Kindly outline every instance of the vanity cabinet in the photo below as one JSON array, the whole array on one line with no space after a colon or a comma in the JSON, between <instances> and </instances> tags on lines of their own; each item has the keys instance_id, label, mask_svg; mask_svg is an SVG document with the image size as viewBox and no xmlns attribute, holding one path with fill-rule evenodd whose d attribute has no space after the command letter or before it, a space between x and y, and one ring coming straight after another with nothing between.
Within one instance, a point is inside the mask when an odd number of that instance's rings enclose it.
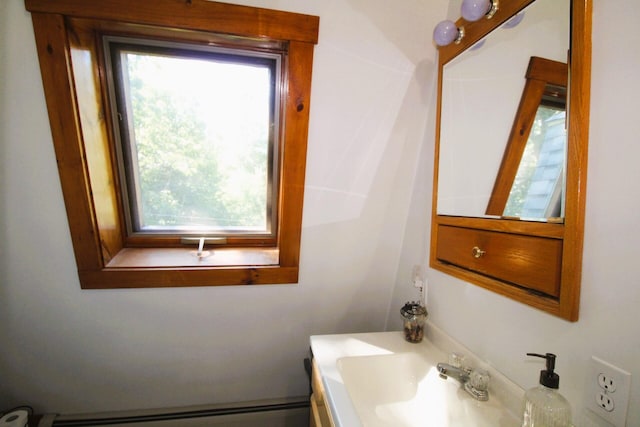
<instances>
[{"instance_id":1,"label":"vanity cabinet","mask_svg":"<svg viewBox=\"0 0 640 427\"><path fill-rule=\"evenodd\" d=\"M315 359L312 359L312 377L311 377L312 393L310 399L310 427L335 427L328 404L326 400L326 396L322 381Z\"/></svg>"}]
</instances>

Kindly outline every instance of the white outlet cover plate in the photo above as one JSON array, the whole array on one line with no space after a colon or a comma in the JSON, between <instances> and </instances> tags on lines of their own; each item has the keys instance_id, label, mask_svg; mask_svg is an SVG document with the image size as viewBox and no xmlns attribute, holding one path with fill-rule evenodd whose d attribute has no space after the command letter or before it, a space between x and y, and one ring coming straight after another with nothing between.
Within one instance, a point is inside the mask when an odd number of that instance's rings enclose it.
<instances>
[{"instance_id":1,"label":"white outlet cover plate","mask_svg":"<svg viewBox=\"0 0 640 427\"><path fill-rule=\"evenodd\" d=\"M616 427L625 427L626 423L626 417L630 391L631 374L592 355L587 378L585 401L587 407L593 412ZM614 409L610 412L597 405L597 397L600 392L605 392L614 401ZM606 392L598 383L598 378L600 374L605 374L615 381L615 391L611 392Z\"/></svg>"}]
</instances>

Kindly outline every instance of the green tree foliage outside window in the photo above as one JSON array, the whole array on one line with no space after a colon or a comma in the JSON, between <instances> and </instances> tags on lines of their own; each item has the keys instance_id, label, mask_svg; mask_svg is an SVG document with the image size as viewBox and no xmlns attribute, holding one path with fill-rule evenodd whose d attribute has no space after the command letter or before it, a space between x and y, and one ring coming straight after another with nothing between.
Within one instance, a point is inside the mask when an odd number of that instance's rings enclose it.
<instances>
[{"instance_id":1,"label":"green tree foliage outside window","mask_svg":"<svg viewBox=\"0 0 640 427\"><path fill-rule=\"evenodd\" d=\"M212 106L216 96L205 90L200 94L193 88L207 83L198 77L203 71L188 74L187 68L195 70L204 63L209 67L216 64L201 60L128 53L126 62L133 121L134 137L130 137L132 165L137 167L133 174L137 177L134 192L138 198L137 209L139 231L154 229L196 229L213 232L235 230L262 231L266 229L267 215L269 128L269 95L255 102L264 110L252 115L251 107L234 113L244 114L233 125L221 111L242 103L242 96L255 97L248 93L236 93L234 103L221 95L216 107ZM175 78L166 79L170 74L162 67L174 68ZM191 83L191 89L185 87Z\"/></svg>"}]
</instances>

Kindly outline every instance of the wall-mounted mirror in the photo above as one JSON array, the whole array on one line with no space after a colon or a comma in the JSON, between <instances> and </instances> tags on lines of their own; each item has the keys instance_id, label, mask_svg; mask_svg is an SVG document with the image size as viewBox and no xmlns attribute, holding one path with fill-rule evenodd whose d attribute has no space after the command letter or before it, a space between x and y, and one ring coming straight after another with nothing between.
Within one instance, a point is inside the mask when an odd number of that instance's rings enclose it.
<instances>
[{"instance_id":1,"label":"wall-mounted mirror","mask_svg":"<svg viewBox=\"0 0 640 427\"><path fill-rule=\"evenodd\" d=\"M566 63L569 50L570 15L570 0L537 0L521 11L518 25L502 25L487 35L476 46L464 51L443 66L442 82L440 138L440 157L438 197L438 213L444 215L456 215L472 217L481 217L486 215L488 205L526 82L526 74L531 57L540 57Z\"/></svg>"},{"instance_id":2,"label":"wall-mounted mirror","mask_svg":"<svg viewBox=\"0 0 640 427\"><path fill-rule=\"evenodd\" d=\"M587 150L590 74L591 0L500 0L497 13L491 18L471 23L461 19L456 23L465 33L462 42L439 48L439 93L430 266L574 322L578 316Z\"/></svg>"}]
</instances>

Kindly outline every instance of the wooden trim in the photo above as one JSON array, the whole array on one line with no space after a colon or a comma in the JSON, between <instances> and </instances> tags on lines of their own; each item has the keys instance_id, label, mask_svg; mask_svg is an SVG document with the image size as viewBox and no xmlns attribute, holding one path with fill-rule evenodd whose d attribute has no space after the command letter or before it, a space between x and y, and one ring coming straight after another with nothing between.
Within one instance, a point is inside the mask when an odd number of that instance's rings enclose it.
<instances>
[{"instance_id":1,"label":"wooden trim","mask_svg":"<svg viewBox=\"0 0 640 427\"><path fill-rule=\"evenodd\" d=\"M75 255L79 269L97 269L102 267L99 242L91 192L84 152L84 144L76 100L75 87L72 78L72 69L63 17L56 15L33 13L32 18L51 129L63 193L68 212L68 218Z\"/></svg>"},{"instance_id":2,"label":"wooden trim","mask_svg":"<svg viewBox=\"0 0 640 427\"><path fill-rule=\"evenodd\" d=\"M434 161L433 170L433 188L432 193L431 216L430 242L429 249L429 267L436 269L457 276L446 270L442 264L437 258L438 233L441 215L438 214L438 199L439 167L440 151L441 129L442 101L443 73L444 59L439 55L443 55L440 49L439 54L437 85L437 102L436 113L435 136ZM473 283L470 279L468 282Z\"/></svg>"},{"instance_id":3,"label":"wooden trim","mask_svg":"<svg viewBox=\"0 0 640 427\"><path fill-rule=\"evenodd\" d=\"M496 218L464 217L437 215L436 220L437 224L469 228L499 232L557 239L564 239L565 226L561 223L555 224L544 222L526 221L515 219Z\"/></svg>"},{"instance_id":4,"label":"wooden trim","mask_svg":"<svg viewBox=\"0 0 640 427\"><path fill-rule=\"evenodd\" d=\"M119 217L122 208L118 194L119 184L117 175L112 172L117 161L112 154L112 129L109 115L103 101L106 93L106 86L101 78L104 74L104 69L98 67L100 54L95 38L95 32L91 27L75 25L67 20L67 28L71 28L72 37L68 37L72 73L81 133L83 141L90 141L82 146L86 160L86 168L95 215L95 224L101 247L101 260L104 266L124 247L123 240L125 236L124 224ZM59 140L54 138L54 143Z\"/></svg>"},{"instance_id":5,"label":"wooden trim","mask_svg":"<svg viewBox=\"0 0 640 427\"><path fill-rule=\"evenodd\" d=\"M538 57L532 57L529 63L525 78L532 80L541 80L546 83L567 88L568 80L568 67L566 63L560 62Z\"/></svg>"},{"instance_id":6,"label":"wooden trim","mask_svg":"<svg viewBox=\"0 0 640 427\"><path fill-rule=\"evenodd\" d=\"M301 232L313 49L317 40L319 17L197 0L183 2L172 0L149 0L145 1L105 0L94 2L79 0L26 0L27 9L31 11L55 150L81 286L86 289L109 288L297 283ZM122 203L118 193L120 182L114 166L116 162L110 113L108 107L104 68L101 64L101 48L95 36L102 31L114 28L129 34L159 35L166 39L191 40L199 44L213 39L225 43L225 33L251 37L258 50L276 46L286 52L283 70L282 132L279 223L277 240L257 238L245 243L231 239L228 246L240 247L238 255L227 257L230 261L221 263L218 259L181 261L179 256L171 258L169 247L176 245L171 239L162 242L167 246L138 248L140 241L126 239ZM72 55L78 55L77 61L87 61L79 65L72 60ZM191 248L178 251L187 254Z\"/></svg>"},{"instance_id":7,"label":"wooden trim","mask_svg":"<svg viewBox=\"0 0 640 427\"><path fill-rule=\"evenodd\" d=\"M526 289L504 282L497 280L485 275L475 273L467 269L439 261L434 261L431 266L442 272L457 278L468 282L503 296L541 310L553 315L570 320L563 315L564 311L561 306L560 299L543 296Z\"/></svg>"},{"instance_id":8,"label":"wooden trim","mask_svg":"<svg viewBox=\"0 0 640 427\"><path fill-rule=\"evenodd\" d=\"M319 17L289 12L201 0L162 0L146 1L112 0L91 1L83 0L25 0L26 9L33 13L37 12L64 15L69 17L88 18L151 25L181 29L209 31L214 28L217 33L222 33L252 37L299 41L314 44L318 42Z\"/></svg>"},{"instance_id":9,"label":"wooden trim","mask_svg":"<svg viewBox=\"0 0 640 427\"><path fill-rule=\"evenodd\" d=\"M305 80L304 76L311 76L311 65L313 61L313 46L297 42L293 42L289 45L287 86L286 91L287 95L284 119L286 131L284 138L285 151L281 153L283 157L282 164L288 166L281 168L282 177L280 191L282 200L279 215L279 239L283 243L280 258L281 264L287 266L298 265L299 259L299 250L288 250L293 247L292 243L300 240L302 230L301 226L304 195L304 180L296 177L304 177L306 166L307 132L308 134L311 89L310 82Z\"/></svg>"},{"instance_id":10,"label":"wooden trim","mask_svg":"<svg viewBox=\"0 0 640 427\"><path fill-rule=\"evenodd\" d=\"M565 222L565 235L563 253L562 285L560 299L561 305L559 311L560 316L573 321L578 319L579 311L584 233L584 216L586 201L586 189L588 158L591 70L592 34L592 0L572 0L572 44L569 63L571 76L569 96L568 150L567 155L568 161L573 167L567 168L567 188L573 189L566 194Z\"/></svg>"},{"instance_id":11,"label":"wooden trim","mask_svg":"<svg viewBox=\"0 0 640 427\"><path fill-rule=\"evenodd\" d=\"M154 268L118 269L107 269L79 271L79 276L83 289L107 289L181 287L221 286L232 285L261 285L298 283L298 267L262 266L252 267L227 267L215 269L193 268Z\"/></svg>"}]
</instances>

